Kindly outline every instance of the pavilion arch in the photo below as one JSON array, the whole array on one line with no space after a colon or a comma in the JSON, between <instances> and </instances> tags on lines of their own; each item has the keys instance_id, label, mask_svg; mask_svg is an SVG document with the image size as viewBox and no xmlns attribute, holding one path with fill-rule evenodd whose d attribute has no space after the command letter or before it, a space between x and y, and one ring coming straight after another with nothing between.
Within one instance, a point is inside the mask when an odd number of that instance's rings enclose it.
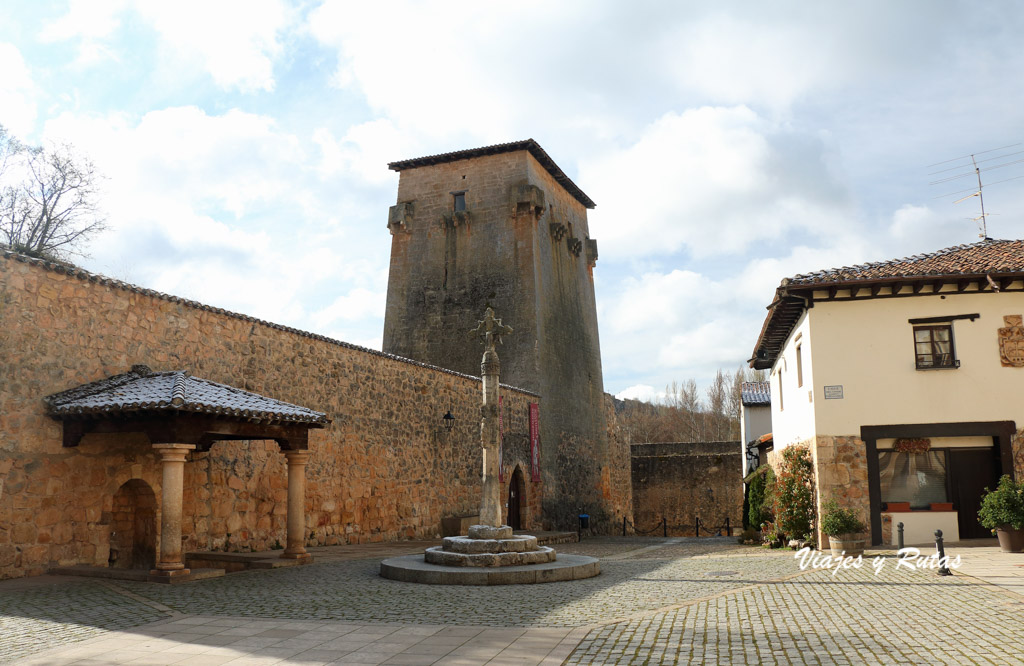
<instances>
[{"instance_id":1,"label":"pavilion arch","mask_svg":"<svg viewBox=\"0 0 1024 666\"><path fill-rule=\"evenodd\" d=\"M145 480L134 478L122 484L113 495L111 518L110 554L109 563L112 568L152 570L156 564L157 540L158 529L156 496L151 486Z\"/></svg>"}]
</instances>

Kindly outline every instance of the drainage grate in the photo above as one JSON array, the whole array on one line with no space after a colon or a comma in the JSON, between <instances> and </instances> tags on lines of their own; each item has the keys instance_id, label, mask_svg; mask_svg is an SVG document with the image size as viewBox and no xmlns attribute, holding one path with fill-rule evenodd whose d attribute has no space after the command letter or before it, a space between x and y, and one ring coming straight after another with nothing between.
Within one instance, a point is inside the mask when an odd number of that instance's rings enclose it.
<instances>
[{"instance_id":1,"label":"drainage grate","mask_svg":"<svg viewBox=\"0 0 1024 666\"><path fill-rule=\"evenodd\" d=\"M711 571L704 574L707 577L725 577L738 575L740 573L737 571Z\"/></svg>"}]
</instances>

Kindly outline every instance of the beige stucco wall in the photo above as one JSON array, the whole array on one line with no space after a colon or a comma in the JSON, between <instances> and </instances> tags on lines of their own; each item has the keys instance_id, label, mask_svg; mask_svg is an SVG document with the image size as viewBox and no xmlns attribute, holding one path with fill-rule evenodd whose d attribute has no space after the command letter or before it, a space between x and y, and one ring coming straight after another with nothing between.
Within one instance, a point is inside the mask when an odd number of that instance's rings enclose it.
<instances>
[{"instance_id":1,"label":"beige stucco wall","mask_svg":"<svg viewBox=\"0 0 1024 666\"><path fill-rule=\"evenodd\" d=\"M1005 326L1003 316L1024 313L1024 293L955 293L819 303L805 313L791 334L771 373L773 432L776 449L818 435L858 435L862 425L1012 420L1024 424L1024 402L1018 397L1024 386L1024 368L1002 367L999 356L997 330ZM978 313L978 319L953 321L955 353L961 364L959 369L916 370L910 319ZM795 346L802 345L804 386L797 389ZM843 399L824 399L824 386L842 385ZM777 397L779 371L783 378L784 408L780 410Z\"/></svg>"},{"instance_id":2,"label":"beige stucco wall","mask_svg":"<svg viewBox=\"0 0 1024 666\"><path fill-rule=\"evenodd\" d=\"M1024 403L1019 396L1024 386L1024 368L1002 367L999 356L997 330L1005 326L1003 316L1024 313L1024 293L951 294L816 304L809 314L814 334L812 356L814 369L815 427L818 434L857 434L862 425L1011 420L1024 423ZM981 315L976 321L958 320L953 322L955 352L962 365L958 369L916 370L910 319L974 313ZM824 400L824 385L843 385L843 400Z\"/></svg>"}]
</instances>

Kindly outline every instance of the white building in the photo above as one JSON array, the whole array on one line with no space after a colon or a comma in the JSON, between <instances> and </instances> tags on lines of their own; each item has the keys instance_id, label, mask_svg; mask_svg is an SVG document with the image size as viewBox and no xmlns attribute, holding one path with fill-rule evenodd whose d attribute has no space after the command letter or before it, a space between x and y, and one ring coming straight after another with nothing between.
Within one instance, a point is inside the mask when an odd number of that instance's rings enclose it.
<instances>
[{"instance_id":1,"label":"white building","mask_svg":"<svg viewBox=\"0 0 1024 666\"><path fill-rule=\"evenodd\" d=\"M907 544L930 542L934 529L942 529L946 540L990 536L976 521L982 488L994 486L1000 474L1024 475L1024 295L1024 241L987 240L906 258L798 275L782 281L760 334L751 366L770 370L772 423L775 451L794 445L807 446L813 459L818 492L818 508L831 497L862 512L874 544L895 541L894 524L905 523Z\"/></svg>"},{"instance_id":2,"label":"white building","mask_svg":"<svg viewBox=\"0 0 1024 666\"><path fill-rule=\"evenodd\" d=\"M743 457L743 467L742 476L745 477L761 464L768 461L760 459L758 445L762 437L772 433L770 384L766 381L741 383L741 417L740 421L741 433L740 439Z\"/></svg>"}]
</instances>

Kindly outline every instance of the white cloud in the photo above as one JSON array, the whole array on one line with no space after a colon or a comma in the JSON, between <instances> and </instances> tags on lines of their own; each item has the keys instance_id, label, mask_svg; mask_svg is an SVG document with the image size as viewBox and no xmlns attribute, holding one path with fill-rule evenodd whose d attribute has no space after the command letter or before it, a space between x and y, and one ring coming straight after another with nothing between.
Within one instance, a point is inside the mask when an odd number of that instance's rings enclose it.
<instances>
[{"instance_id":1,"label":"white cloud","mask_svg":"<svg viewBox=\"0 0 1024 666\"><path fill-rule=\"evenodd\" d=\"M72 141L80 152L90 155L107 177L103 199L111 228L92 248L94 258L87 263L95 270L123 272L146 286L280 323L320 332L340 321L363 341L378 328L383 309L388 235L382 222L371 227L354 211L341 211L349 227L342 229L333 215L339 208L339 181L321 179L311 154L313 143L281 130L270 118L234 109L214 116L190 106L151 112L135 122L126 116L77 116L67 112L46 125L46 139ZM322 304L336 297L340 285L347 285L348 296L325 308Z\"/></svg>"},{"instance_id":2,"label":"white cloud","mask_svg":"<svg viewBox=\"0 0 1024 666\"><path fill-rule=\"evenodd\" d=\"M844 197L824 167L815 169L813 162L824 164L824 148L808 137L785 135L745 106L725 108L711 107L668 113L647 127L636 143L582 163L580 179L592 189L603 192L601 205L591 216L595 235L622 255L635 256L673 253L683 248L698 256L738 253L763 240L778 238L794 230L827 234L847 216Z\"/></svg>"},{"instance_id":3,"label":"white cloud","mask_svg":"<svg viewBox=\"0 0 1024 666\"><path fill-rule=\"evenodd\" d=\"M281 0L220 0L213 2L198 0L179 0L173 3L148 2L144 0L72 0L67 13L43 27L39 38L49 42L79 39L79 65L93 65L106 58L118 59L113 39L126 11L133 11L151 26L161 38L160 46L165 50L163 59L174 63L176 70L186 65L207 72L219 87L243 92L272 91L275 85L273 65L283 48L279 35L294 22L294 10Z\"/></svg>"},{"instance_id":4,"label":"white cloud","mask_svg":"<svg viewBox=\"0 0 1024 666\"><path fill-rule=\"evenodd\" d=\"M387 163L416 152L408 138L404 138L389 119L377 119L350 127L343 138L337 140L328 128L319 128L312 136L322 153L321 172L326 176L336 176L347 173L358 177L372 185L393 184L397 187L395 174L386 168Z\"/></svg>"},{"instance_id":5,"label":"white cloud","mask_svg":"<svg viewBox=\"0 0 1024 666\"><path fill-rule=\"evenodd\" d=\"M651 385L639 384L626 388L614 396L620 400L636 400L648 402L658 402L664 399L667 394L663 391L657 391Z\"/></svg>"},{"instance_id":6,"label":"white cloud","mask_svg":"<svg viewBox=\"0 0 1024 666\"><path fill-rule=\"evenodd\" d=\"M0 115L0 122L13 134L22 139L33 130L36 114L36 100L37 90L28 67L25 63L18 48L8 43L0 43Z\"/></svg>"}]
</instances>

